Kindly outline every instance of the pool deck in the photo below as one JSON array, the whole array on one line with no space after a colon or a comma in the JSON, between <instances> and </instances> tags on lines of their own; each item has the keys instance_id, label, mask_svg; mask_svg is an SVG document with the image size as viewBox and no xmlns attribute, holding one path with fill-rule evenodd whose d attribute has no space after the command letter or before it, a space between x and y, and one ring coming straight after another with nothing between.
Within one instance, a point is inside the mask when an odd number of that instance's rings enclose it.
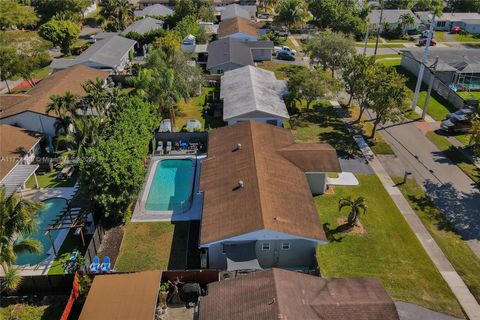
<instances>
[{"instance_id":1,"label":"pool deck","mask_svg":"<svg viewBox=\"0 0 480 320\"><path fill-rule=\"evenodd\" d=\"M201 160L206 159L206 155L193 156L191 155L181 155L177 156L155 156L150 163L147 175L147 181L144 190L143 189L138 198L142 201L137 201L132 217L131 222L140 222L177 221L181 221L200 220L203 207L203 194L199 192L199 185L201 166ZM145 205L148 194L155 172L155 165L158 160L164 160L167 159L190 159L195 160L196 170L193 185L194 183L194 189L192 195L191 206L186 212L177 212L173 210L165 211L151 211L145 209Z\"/></svg>"},{"instance_id":2,"label":"pool deck","mask_svg":"<svg viewBox=\"0 0 480 320\"><path fill-rule=\"evenodd\" d=\"M77 191L79 186L77 182L74 187L29 189L21 192L22 197L35 201L43 201L52 198L64 198L68 200L71 200ZM56 259L52 248L50 248L45 259L38 264L34 265L27 265L17 266L21 276L44 275L48 274L52 263ZM55 239L54 242L55 247L58 251L63 243L68 233L69 229L62 229Z\"/></svg>"}]
</instances>

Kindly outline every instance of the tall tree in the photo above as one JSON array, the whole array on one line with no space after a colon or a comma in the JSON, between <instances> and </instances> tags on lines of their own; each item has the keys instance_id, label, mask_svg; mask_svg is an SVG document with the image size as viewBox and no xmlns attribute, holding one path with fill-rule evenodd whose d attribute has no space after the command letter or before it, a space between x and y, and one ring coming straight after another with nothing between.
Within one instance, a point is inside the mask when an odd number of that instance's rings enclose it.
<instances>
[{"instance_id":1,"label":"tall tree","mask_svg":"<svg viewBox=\"0 0 480 320\"><path fill-rule=\"evenodd\" d=\"M279 0L276 7L276 12L277 14L274 18L274 23L281 26L285 28L288 35L292 28L302 27L306 24L306 20L308 16L308 12L307 5L304 0Z\"/></svg>"},{"instance_id":2,"label":"tall tree","mask_svg":"<svg viewBox=\"0 0 480 320\"><path fill-rule=\"evenodd\" d=\"M11 90L7 81L13 77L19 74L19 69L20 63L18 55L14 48L8 47L0 46L0 80L5 81L9 94Z\"/></svg>"},{"instance_id":3,"label":"tall tree","mask_svg":"<svg viewBox=\"0 0 480 320\"><path fill-rule=\"evenodd\" d=\"M376 64L375 73L371 82L370 109L375 112L375 118L373 121L373 127L371 137L369 138L374 139L378 124L384 124L387 122L394 122L402 119L403 112L408 108L408 92L405 83L407 79L393 68L380 64Z\"/></svg>"},{"instance_id":4,"label":"tall tree","mask_svg":"<svg viewBox=\"0 0 480 320\"><path fill-rule=\"evenodd\" d=\"M469 145L472 146L474 152L477 157L480 158L480 116L477 114L475 114L472 120L472 127Z\"/></svg>"},{"instance_id":5,"label":"tall tree","mask_svg":"<svg viewBox=\"0 0 480 320\"><path fill-rule=\"evenodd\" d=\"M100 13L108 22L107 29L114 31L119 31L123 30L131 23L135 20L134 12L135 8L133 4L128 0L107 0L103 2Z\"/></svg>"},{"instance_id":6,"label":"tall tree","mask_svg":"<svg viewBox=\"0 0 480 320\"><path fill-rule=\"evenodd\" d=\"M38 211L43 205L39 203L34 203L18 197L14 194L7 196L6 190L3 186L0 190L0 265L5 273L5 277L1 282L0 291L4 290L15 290L21 280L16 269L12 267L19 253L23 252L40 253L42 249L41 244L36 240L29 239L28 235L32 233L37 227L37 215ZM22 235L21 239L17 240L18 235Z\"/></svg>"},{"instance_id":7,"label":"tall tree","mask_svg":"<svg viewBox=\"0 0 480 320\"><path fill-rule=\"evenodd\" d=\"M92 2L89 0L32 0L32 5L40 16L42 17L42 21L46 22L54 17L62 17L62 19L66 17L70 20L77 22L83 17L83 13L86 9Z\"/></svg>"},{"instance_id":8,"label":"tall tree","mask_svg":"<svg viewBox=\"0 0 480 320\"><path fill-rule=\"evenodd\" d=\"M20 5L18 2L11 0L0 1L0 29L4 29L12 27L29 27L33 26L37 23L38 19L32 7Z\"/></svg>"},{"instance_id":9,"label":"tall tree","mask_svg":"<svg viewBox=\"0 0 480 320\"><path fill-rule=\"evenodd\" d=\"M409 13L406 13L400 16L400 22L402 26L402 33L405 34L407 26L412 25L415 23L415 20L413 16Z\"/></svg>"},{"instance_id":10,"label":"tall tree","mask_svg":"<svg viewBox=\"0 0 480 320\"><path fill-rule=\"evenodd\" d=\"M368 106L368 102L370 87L369 81L373 75L373 73L375 66L375 58L356 54L350 58L342 71L342 79L345 85L345 88L350 97L348 104L349 107L354 99L359 103L360 109L359 117L356 121L360 120L364 111Z\"/></svg>"},{"instance_id":11,"label":"tall tree","mask_svg":"<svg viewBox=\"0 0 480 320\"><path fill-rule=\"evenodd\" d=\"M77 39L80 32L80 28L78 24L74 22L67 20L51 20L40 27L38 31L39 35L43 38L51 42L55 46L59 46L62 53L67 54L69 53L71 47Z\"/></svg>"},{"instance_id":12,"label":"tall tree","mask_svg":"<svg viewBox=\"0 0 480 320\"><path fill-rule=\"evenodd\" d=\"M57 133L65 134L70 131L69 129L72 123L74 115L76 115L77 111L79 107L79 97L75 95L70 92L66 92L63 96L54 95L49 98L53 101L46 108L47 114L53 112L55 113L58 118L55 124L55 128Z\"/></svg>"},{"instance_id":13,"label":"tall tree","mask_svg":"<svg viewBox=\"0 0 480 320\"><path fill-rule=\"evenodd\" d=\"M316 66L322 66L325 71L328 67L330 69L333 76L337 69L341 69L346 65L348 60L355 52L353 44L353 39L341 33L336 33L329 31L325 31L314 35L308 40L306 50L311 59L312 64Z\"/></svg>"},{"instance_id":14,"label":"tall tree","mask_svg":"<svg viewBox=\"0 0 480 320\"><path fill-rule=\"evenodd\" d=\"M384 1L384 8L387 9L410 9L413 7L414 3L414 1L412 0L387 0L389 1Z\"/></svg>"}]
</instances>

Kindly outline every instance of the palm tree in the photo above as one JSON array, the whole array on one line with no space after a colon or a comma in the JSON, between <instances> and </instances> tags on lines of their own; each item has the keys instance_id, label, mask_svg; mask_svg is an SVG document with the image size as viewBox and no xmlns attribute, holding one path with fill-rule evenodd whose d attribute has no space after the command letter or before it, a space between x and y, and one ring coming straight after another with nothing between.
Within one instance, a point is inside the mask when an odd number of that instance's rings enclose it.
<instances>
[{"instance_id":1,"label":"palm tree","mask_svg":"<svg viewBox=\"0 0 480 320\"><path fill-rule=\"evenodd\" d=\"M7 196L6 190L3 186L0 190L0 264L6 276L1 285L1 290L15 290L21 281L16 269L12 266L16 259L18 254L22 252L39 253L42 251L41 243L36 240L25 238L19 241L15 239L17 235L21 234L25 236L31 233L35 230L37 223L37 212L42 207L42 203L35 203L19 198L14 194Z\"/></svg>"},{"instance_id":2,"label":"palm tree","mask_svg":"<svg viewBox=\"0 0 480 320\"><path fill-rule=\"evenodd\" d=\"M286 39L291 29L291 28L304 26L306 22L305 21L308 15L308 11L307 6L304 0L280 0L277 5L276 12L277 10L277 15L274 19L274 22L286 28Z\"/></svg>"},{"instance_id":3,"label":"palm tree","mask_svg":"<svg viewBox=\"0 0 480 320\"><path fill-rule=\"evenodd\" d=\"M129 24L133 22L135 18L134 14L135 6L128 1L130 0L107 0L102 4L102 8L100 13L104 18L112 23L113 31L120 31L125 29Z\"/></svg>"},{"instance_id":4,"label":"palm tree","mask_svg":"<svg viewBox=\"0 0 480 320\"><path fill-rule=\"evenodd\" d=\"M402 34L404 34L406 33L406 29L408 25L413 25L415 22L414 18L410 13L406 13L402 15L401 15L399 20L402 26Z\"/></svg>"},{"instance_id":5,"label":"palm tree","mask_svg":"<svg viewBox=\"0 0 480 320\"><path fill-rule=\"evenodd\" d=\"M69 150L63 155L75 157L79 159L84 156L86 148L94 146L98 141L101 134L101 119L95 116L82 116L74 119L72 123L73 129L66 134L57 137L56 141L57 145L64 145Z\"/></svg>"},{"instance_id":6,"label":"palm tree","mask_svg":"<svg viewBox=\"0 0 480 320\"><path fill-rule=\"evenodd\" d=\"M86 93L86 96L82 99L81 104L82 108L84 111L88 109L95 111L97 116L104 116L108 107L113 101L113 96L111 90L108 89L105 84L105 81L99 78L93 81L89 79L85 84L81 85Z\"/></svg>"},{"instance_id":7,"label":"palm tree","mask_svg":"<svg viewBox=\"0 0 480 320\"><path fill-rule=\"evenodd\" d=\"M339 211L340 211L345 207L350 207L350 212L347 219L347 225L352 226L356 225L356 223L358 219L361 212L366 213L368 207L367 206L365 198L361 197L359 197L355 199L353 199L349 196L350 197L339 199Z\"/></svg>"},{"instance_id":8,"label":"palm tree","mask_svg":"<svg viewBox=\"0 0 480 320\"><path fill-rule=\"evenodd\" d=\"M76 115L77 110L79 106L79 98L75 95L70 92L66 92L64 96L53 95L49 98L53 101L47 106L46 110L47 114L53 112L57 115L58 119L55 125L56 132L59 133L60 132L67 133L70 125L72 122L72 117Z\"/></svg>"}]
</instances>

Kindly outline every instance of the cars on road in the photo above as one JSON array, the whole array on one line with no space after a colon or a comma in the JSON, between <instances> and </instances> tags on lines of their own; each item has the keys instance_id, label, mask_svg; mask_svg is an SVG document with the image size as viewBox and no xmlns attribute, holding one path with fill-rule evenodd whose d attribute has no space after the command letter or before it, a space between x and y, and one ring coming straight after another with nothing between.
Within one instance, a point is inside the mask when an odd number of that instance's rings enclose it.
<instances>
[{"instance_id":1,"label":"cars on road","mask_svg":"<svg viewBox=\"0 0 480 320\"><path fill-rule=\"evenodd\" d=\"M464 114L453 114L451 117L446 119L441 122L440 127L442 129L450 134L461 133L468 133L471 129L472 127L471 116Z\"/></svg>"},{"instance_id":2,"label":"cars on road","mask_svg":"<svg viewBox=\"0 0 480 320\"><path fill-rule=\"evenodd\" d=\"M419 39L416 45L419 46L425 46L427 42L427 38L422 38L420 39ZM430 46L434 46L438 43L433 39L431 39Z\"/></svg>"},{"instance_id":3,"label":"cars on road","mask_svg":"<svg viewBox=\"0 0 480 320\"><path fill-rule=\"evenodd\" d=\"M277 53L277 58L278 60L295 61L295 57L292 55L286 52L282 52L284 51Z\"/></svg>"},{"instance_id":4,"label":"cars on road","mask_svg":"<svg viewBox=\"0 0 480 320\"><path fill-rule=\"evenodd\" d=\"M468 107L460 109L455 112L451 113L450 113L445 117L448 119L457 115L465 115L469 117L472 115L475 109L472 107Z\"/></svg>"},{"instance_id":5,"label":"cars on road","mask_svg":"<svg viewBox=\"0 0 480 320\"><path fill-rule=\"evenodd\" d=\"M293 56L296 56L296 50L294 50L287 46L283 46L279 47L274 47L274 53L278 55L278 53L283 52L287 53Z\"/></svg>"},{"instance_id":6,"label":"cars on road","mask_svg":"<svg viewBox=\"0 0 480 320\"><path fill-rule=\"evenodd\" d=\"M461 32L462 30L462 28L458 26L453 26L450 31L452 33L456 34Z\"/></svg>"}]
</instances>

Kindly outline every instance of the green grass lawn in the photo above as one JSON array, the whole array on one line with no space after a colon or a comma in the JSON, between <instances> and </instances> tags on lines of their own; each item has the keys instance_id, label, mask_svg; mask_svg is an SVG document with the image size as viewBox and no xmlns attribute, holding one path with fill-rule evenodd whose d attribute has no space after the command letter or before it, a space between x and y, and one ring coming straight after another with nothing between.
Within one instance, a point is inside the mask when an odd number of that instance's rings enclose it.
<instances>
[{"instance_id":1,"label":"green grass lawn","mask_svg":"<svg viewBox=\"0 0 480 320\"><path fill-rule=\"evenodd\" d=\"M144 223L128 223L125 227L125 232L119 255L114 268L118 271L168 270L184 269L186 265L186 259L188 243L189 227L189 222L180 222L173 224L169 222L148 222Z\"/></svg>"},{"instance_id":2,"label":"green grass lawn","mask_svg":"<svg viewBox=\"0 0 480 320\"><path fill-rule=\"evenodd\" d=\"M16 301L4 298L0 299L0 320L35 320L56 319L60 319L64 309L67 300L67 296L49 296L47 297L30 297L25 300L20 301Z\"/></svg>"},{"instance_id":3,"label":"green grass lawn","mask_svg":"<svg viewBox=\"0 0 480 320\"><path fill-rule=\"evenodd\" d=\"M480 37L470 34L455 34L454 36L456 41L459 42L480 42Z\"/></svg>"},{"instance_id":4,"label":"green grass lawn","mask_svg":"<svg viewBox=\"0 0 480 320\"><path fill-rule=\"evenodd\" d=\"M401 55L392 53L393 54L380 54L375 56L376 60L378 60L386 58L397 58L401 59Z\"/></svg>"},{"instance_id":5,"label":"green grass lawn","mask_svg":"<svg viewBox=\"0 0 480 320\"><path fill-rule=\"evenodd\" d=\"M344 123L338 117L334 109L328 101L319 101L310 111L303 109L299 114L291 115L290 124L296 141L306 143L317 143L324 142L331 144L337 151L340 155L351 154L357 154L360 152L356 144Z\"/></svg>"},{"instance_id":6,"label":"green grass lawn","mask_svg":"<svg viewBox=\"0 0 480 320\"><path fill-rule=\"evenodd\" d=\"M388 59L378 60L377 58L377 63L380 63L386 66L395 67L400 65L401 61L401 59L399 58L397 59Z\"/></svg>"},{"instance_id":7,"label":"green grass lawn","mask_svg":"<svg viewBox=\"0 0 480 320\"><path fill-rule=\"evenodd\" d=\"M466 134L462 135L457 135L453 137L456 139L463 144L463 145L468 146L470 142L470 136L469 134Z\"/></svg>"},{"instance_id":8,"label":"green grass lawn","mask_svg":"<svg viewBox=\"0 0 480 320\"><path fill-rule=\"evenodd\" d=\"M480 170L459 150L455 147L444 137L438 134L433 131L431 131L426 134L427 138L455 164L468 176L475 182L480 185Z\"/></svg>"},{"instance_id":9,"label":"green grass lawn","mask_svg":"<svg viewBox=\"0 0 480 320\"><path fill-rule=\"evenodd\" d=\"M334 187L334 195L323 195L315 197L315 201L321 220L330 231L338 227L337 218L344 218L347 214L347 210L341 213L338 212L338 199L349 196L356 197L365 196L369 209L367 213L361 216L361 221L367 233L363 235L329 234L331 241L327 244L318 246L317 255L322 275L328 277L378 277L394 299L413 303L458 317L462 317L462 311L453 294L435 267L412 231L402 216L377 177L373 175L357 175L360 185L356 187Z\"/></svg>"},{"instance_id":10,"label":"green grass lawn","mask_svg":"<svg viewBox=\"0 0 480 320\"><path fill-rule=\"evenodd\" d=\"M457 92L458 95L465 99L480 99L480 91L473 91L469 92Z\"/></svg>"},{"instance_id":11,"label":"green grass lawn","mask_svg":"<svg viewBox=\"0 0 480 320\"><path fill-rule=\"evenodd\" d=\"M401 43L379 43L378 46L378 48L405 48L405 46ZM375 43L367 43L367 48L375 48ZM356 47L364 47L364 43L362 44L355 44Z\"/></svg>"},{"instance_id":12,"label":"green grass lawn","mask_svg":"<svg viewBox=\"0 0 480 320\"><path fill-rule=\"evenodd\" d=\"M435 31L434 35L434 39L438 42L444 42L445 40L445 34L449 32L441 31Z\"/></svg>"},{"instance_id":13,"label":"green grass lawn","mask_svg":"<svg viewBox=\"0 0 480 320\"><path fill-rule=\"evenodd\" d=\"M53 69L51 67L47 66L46 67L34 70L33 75L32 73L32 78L36 79L39 78L44 78L52 73Z\"/></svg>"},{"instance_id":14,"label":"green grass lawn","mask_svg":"<svg viewBox=\"0 0 480 320\"><path fill-rule=\"evenodd\" d=\"M287 75L289 71L295 68L303 68L303 66L284 64L286 63L281 63L274 61L265 61L258 63L258 67L264 69L274 72L276 76L276 78L280 80L287 79Z\"/></svg>"},{"instance_id":15,"label":"green grass lawn","mask_svg":"<svg viewBox=\"0 0 480 320\"><path fill-rule=\"evenodd\" d=\"M425 193L423 189L418 185L414 179L407 179L406 183L398 185L401 191L430 233L466 284L479 303L480 301L480 264L480 260L473 252L470 248L454 230L450 224L445 219L441 211L439 211ZM399 177L393 177L394 183L399 183L404 179Z\"/></svg>"},{"instance_id":16,"label":"green grass lawn","mask_svg":"<svg viewBox=\"0 0 480 320\"><path fill-rule=\"evenodd\" d=\"M433 91L429 102L428 109L428 114L434 119L438 121L443 120L448 113L458 110L446 100ZM407 77L407 81L406 83L412 98L416 86L417 78L415 77L406 70L400 66L398 66L397 71ZM427 86L424 84L422 84L417 105L421 108L423 108L426 99L427 91Z\"/></svg>"},{"instance_id":17,"label":"green grass lawn","mask_svg":"<svg viewBox=\"0 0 480 320\"><path fill-rule=\"evenodd\" d=\"M52 170L51 172L47 172L41 175L37 175L37 178L40 188L45 188L68 187L73 187L77 181L78 175L76 174L73 175L72 178L63 180L57 178L58 173L62 170ZM35 179L32 175L26 183L27 188L35 188Z\"/></svg>"},{"instance_id":18,"label":"green grass lawn","mask_svg":"<svg viewBox=\"0 0 480 320\"><path fill-rule=\"evenodd\" d=\"M49 270L48 274L64 274L63 266L62 263L69 260L73 251L77 249L83 254L86 250L86 247L83 247L83 244L80 235L75 235L73 231L74 230L70 230L60 249L57 248L58 252L56 259L52 263L51 267ZM85 244L87 247L91 239L91 235L84 235Z\"/></svg>"},{"instance_id":19,"label":"green grass lawn","mask_svg":"<svg viewBox=\"0 0 480 320\"><path fill-rule=\"evenodd\" d=\"M181 100L178 105L180 114L176 118L176 124L177 130L181 130L186 124L188 120L199 120L202 124L202 128L209 129L223 126L225 124L221 118L216 118L206 115L205 117L202 112L203 108L206 104L206 99L207 95L212 94L217 89L209 87L203 87L202 92L199 96L191 98L187 101Z\"/></svg>"}]
</instances>

